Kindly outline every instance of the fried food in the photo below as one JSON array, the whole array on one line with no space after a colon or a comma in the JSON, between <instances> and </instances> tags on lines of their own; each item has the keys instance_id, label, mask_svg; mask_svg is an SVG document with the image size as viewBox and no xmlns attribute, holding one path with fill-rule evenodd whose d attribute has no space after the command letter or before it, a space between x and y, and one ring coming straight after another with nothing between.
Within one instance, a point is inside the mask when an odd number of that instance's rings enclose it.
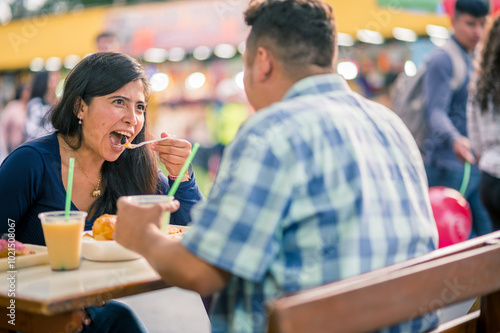
<instances>
[{"instance_id":1,"label":"fried food","mask_svg":"<svg viewBox=\"0 0 500 333\"><path fill-rule=\"evenodd\" d=\"M109 214L105 214L97 218L94 223L92 228L94 239L99 240L113 240L113 234L115 227L117 216Z\"/></svg>"},{"instance_id":2,"label":"fried food","mask_svg":"<svg viewBox=\"0 0 500 333\"><path fill-rule=\"evenodd\" d=\"M113 235L115 228L117 217L116 215L104 214L97 218L94 223L92 228L93 236L86 233L82 236L85 238L92 238L96 240L114 240ZM168 227L168 235L182 235L184 231L181 227L170 225Z\"/></svg>"}]
</instances>

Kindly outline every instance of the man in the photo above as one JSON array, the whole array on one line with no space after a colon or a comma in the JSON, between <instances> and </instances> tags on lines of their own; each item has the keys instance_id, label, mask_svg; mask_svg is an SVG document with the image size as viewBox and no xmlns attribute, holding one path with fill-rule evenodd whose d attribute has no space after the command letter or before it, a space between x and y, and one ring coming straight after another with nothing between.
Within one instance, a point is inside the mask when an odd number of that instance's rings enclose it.
<instances>
[{"instance_id":1,"label":"man","mask_svg":"<svg viewBox=\"0 0 500 333\"><path fill-rule=\"evenodd\" d=\"M208 199L195 208L192 214L193 226L180 242L168 239L158 228L162 207L141 208L119 200L115 239L121 244L142 254L168 283L207 295L215 293L210 316L213 332L265 332L267 323L265 302L304 289L343 279L427 253L435 248L437 234L429 202L424 168L418 149L409 132L393 112L354 93L340 76L333 74L336 32L331 8L318 0L266 0L251 3L244 16L251 28L244 57L246 94L257 112L246 122L224 152L217 176ZM422 319L399 325L394 331L414 331L427 330L436 324L435 313ZM163 208L172 210L178 207L176 203Z\"/></svg>"},{"instance_id":2,"label":"man","mask_svg":"<svg viewBox=\"0 0 500 333\"><path fill-rule=\"evenodd\" d=\"M97 51L100 52L119 52L120 50L120 44L117 37L114 33L110 32L104 32L99 34L96 38L96 43Z\"/></svg>"},{"instance_id":3,"label":"man","mask_svg":"<svg viewBox=\"0 0 500 333\"><path fill-rule=\"evenodd\" d=\"M467 138L466 113L466 105L468 97L468 86L470 74L473 70L473 58L475 49L480 40L485 28L486 18L489 12L489 0L457 0L452 21L453 31L452 42L457 44L456 51L460 53L467 66L468 72L464 81L457 90L452 90L450 83L455 70L449 54L441 49L436 50L428 61L428 69L424 75L424 92L427 124L429 129L429 134L425 144L424 154L429 186L445 186L459 190L464 174L464 161L475 164L475 158L471 151L469 139ZM480 176L477 166L473 165L469 184L465 196L471 207L473 219L473 235L482 235L492 231L491 223L480 199L478 191Z\"/></svg>"}]
</instances>

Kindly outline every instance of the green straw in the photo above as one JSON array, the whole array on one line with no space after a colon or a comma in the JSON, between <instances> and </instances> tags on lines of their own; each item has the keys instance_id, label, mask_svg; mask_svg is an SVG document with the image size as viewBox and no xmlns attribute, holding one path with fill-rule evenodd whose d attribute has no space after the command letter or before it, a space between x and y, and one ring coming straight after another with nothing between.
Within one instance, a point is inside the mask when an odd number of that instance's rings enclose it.
<instances>
[{"instance_id":1,"label":"green straw","mask_svg":"<svg viewBox=\"0 0 500 333\"><path fill-rule=\"evenodd\" d=\"M184 164L179 173L179 175L175 180L167 195L170 197L173 197L179 186L182 180L183 176L191 163L199 147L199 143L197 141L193 146L190 154L187 158ZM170 220L170 212L164 212L162 216L161 226L161 230L166 233Z\"/></svg>"},{"instance_id":2,"label":"green straw","mask_svg":"<svg viewBox=\"0 0 500 333\"><path fill-rule=\"evenodd\" d=\"M461 186L459 191L465 198L465 192L468 186L470 178L471 170L471 166L470 162L466 161L464 167L464 174Z\"/></svg>"},{"instance_id":3,"label":"green straw","mask_svg":"<svg viewBox=\"0 0 500 333\"><path fill-rule=\"evenodd\" d=\"M65 211L65 215L66 221L67 221L69 217L69 213L71 209L71 205L72 187L73 183L74 165L75 160L72 156L69 160L68 174L67 189L66 194Z\"/></svg>"},{"instance_id":4,"label":"green straw","mask_svg":"<svg viewBox=\"0 0 500 333\"><path fill-rule=\"evenodd\" d=\"M191 163L199 147L199 143L197 141L193 146L190 154L187 158L180 172L179 171L179 175L175 180L170 190L167 195L170 196L174 196L174 195L178 188L182 180L183 176Z\"/></svg>"}]
</instances>

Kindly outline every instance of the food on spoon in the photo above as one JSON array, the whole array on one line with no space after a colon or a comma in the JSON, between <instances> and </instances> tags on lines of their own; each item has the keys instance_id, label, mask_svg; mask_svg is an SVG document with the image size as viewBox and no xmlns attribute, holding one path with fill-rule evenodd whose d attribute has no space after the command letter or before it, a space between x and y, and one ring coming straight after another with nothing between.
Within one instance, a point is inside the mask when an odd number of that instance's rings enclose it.
<instances>
[{"instance_id":1,"label":"food on spoon","mask_svg":"<svg viewBox=\"0 0 500 333\"><path fill-rule=\"evenodd\" d=\"M131 138L132 137L131 133L123 131L112 131L110 134L110 141L113 146L120 147L124 142L128 142Z\"/></svg>"},{"instance_id":2,"label":"food on spoon","mask_svg":"<svg viewBox=\"0 0 500 333\"><path fill-rule=\"evenodd\" d=\"M25 246L25 245L18 241L10 242L6 239L0 239L0 258L4 258L9 256L9 250L12 252L15 252L15 256L20 256L32 254L35 254L35 251L31 250ZM9 249L9 242L11 244Z\"/></svg>"}]
</instances>

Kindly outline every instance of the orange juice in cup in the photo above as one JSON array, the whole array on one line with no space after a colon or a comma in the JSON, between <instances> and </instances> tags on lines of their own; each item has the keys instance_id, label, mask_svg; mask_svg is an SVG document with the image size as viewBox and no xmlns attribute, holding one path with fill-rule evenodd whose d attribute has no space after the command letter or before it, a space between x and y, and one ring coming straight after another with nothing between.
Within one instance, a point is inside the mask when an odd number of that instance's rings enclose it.
<instances>
[{"instance_id":1,"label":"orange juice in cup","mask_svg":"<svg viewBox=\"0 0 500 333\"><path fill-rule=\"evenodd\" d=\"M74 211L70 211L66 218L64 211L55 211L53 212L47 212L39 214L42 225L45 240L48 252L50 265L53 270L69 270L78 269L80 264L81 250L81 241L85 223L86 212Z\"/></svg>"}]
</instances>

